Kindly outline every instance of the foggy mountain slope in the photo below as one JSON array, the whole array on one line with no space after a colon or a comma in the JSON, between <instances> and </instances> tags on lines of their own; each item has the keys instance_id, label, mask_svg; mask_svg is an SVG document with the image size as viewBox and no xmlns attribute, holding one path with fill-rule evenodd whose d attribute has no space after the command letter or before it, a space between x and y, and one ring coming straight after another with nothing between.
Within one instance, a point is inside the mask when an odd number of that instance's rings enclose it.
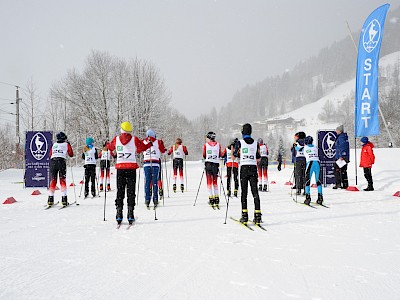
<instances>
[{"instance_id":1,"label":"foggy mountain slope","mask_svg":"<svg viewBox=\"0 0 400 300\"><path fill-rule=\"evenodd\" d=\"M356 67L356 53L353 42L348 36L342 40L333 42L330 46L323 49L317 55L297 64L292 70L286 70L283 74L266 78L259 82L247 85L237 92L229 103L220 110L218 117L221 127L228 128L234 124L278 116L297 109L303 106L314 102L329 94L337 86L354 78ZM398 33L400 29L400 7L389 11L386 22L381 52L381 57L400 50L400 39ZM357 43L360 32L352 33ZM347 28L343 24L344 32Z\"/></svg>"}]
</instances>

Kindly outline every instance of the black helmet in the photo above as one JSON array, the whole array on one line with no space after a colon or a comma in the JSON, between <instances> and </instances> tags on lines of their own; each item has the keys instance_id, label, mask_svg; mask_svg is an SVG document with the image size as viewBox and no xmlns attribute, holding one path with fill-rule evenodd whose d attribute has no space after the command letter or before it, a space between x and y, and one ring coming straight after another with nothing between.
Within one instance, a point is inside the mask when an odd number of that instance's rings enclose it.
<instances>
[{"instance_id":1,"label":"black helmet","mask_svg":"<svg viewBox=\"0 0 400 300\"><path fill-rule=\"evenodd\" d=\"M211 131L207 133L206 137L211 140L215 140L216 136L217 135L213 132Z\"/></svg>"},{"instance_id":2,"label":"black helmet","mask_svg":"<svg viewBox=\"0 0 400 300\"><path fill-rule=\"evenodd\" d=\"M67 137L65 133L64 132L60 132L56 134L57 141L59 141L63 142L67 140Z\"/></svg>"},{"instance_id":3,"label":"black helmet","mask_svg":"<svg viewBox=\"0 0 400 300\"><path fill-rule=\"evenodd\" d=\"M247 123L243 125L242 128L242 132L240 132L244 135L251 135L252 131L252 127L251 124Z\"/></svg>"},{"instance_id":4,"label":"black helmet","mask_svg":"<svg viewBox=\"0 0 400 300\"><path fill-rule=\"evenodd\" d=\"M297 133L297 136L301 139L305 139L306 137L306 136L305 132L300 131L300 132Z\"/></svg>"},{"instance_id":5,"label":"black helmet","mask_svg":"<svg viewBox=\"0 0 400 300\"><path fill-rule=\"evenodd\" d=\"M313 143L313 138L311 136L307 136L304 140L304 142L307 146L308 145Z\"/></svg>"}]
</instances>

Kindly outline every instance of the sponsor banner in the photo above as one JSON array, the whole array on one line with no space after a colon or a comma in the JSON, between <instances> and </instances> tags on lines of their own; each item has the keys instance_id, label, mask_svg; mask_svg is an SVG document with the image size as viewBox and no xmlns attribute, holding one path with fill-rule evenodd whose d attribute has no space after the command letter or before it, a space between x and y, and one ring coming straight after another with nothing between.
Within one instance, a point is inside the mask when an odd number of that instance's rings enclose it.
<instances>
[{"instance_id":1,"label":"sponsor banner","mask_svg":"<svg viewBox=\"0 0 400 300\"><path fill-rule=\"evenodd\" d=\"M328 184L335 184L334 168L334 164L336 160L335 157L336 150L335 149L335 142L337 134L334 130L321 130L317 132L318 144L318 154L320 162L321 168L321 172L320 179L321 183L325 186Z\"/></svg>"},{"instance_id":2,"label":"sponsor banner","mask_svg":"<svg viewBox=\"0 0 400 300\"><path fill-rule=\"evenodd\" d=\"M378 80L379 70L378 66L380 49L383 35L384 26L386 15L390 5L385 4L373 11L366 20L361 31L358 49L356 80L355 105L355 136L358 137L380 135L380 130L378 112L379 112L378 101Z\"/></svg>"},{"instance_id":3,"label":"sponsor banner","mask_svg":"<svg viewBox=\"0 0 400 300\"><path fill-rule=\"evenodd\" d=\"M25 187L48 187L50 178L49 177L49 169L50 161L49 154L52 144L52 132L44 131L26 131L25 158Z\"/></svg>"}]
</instances>

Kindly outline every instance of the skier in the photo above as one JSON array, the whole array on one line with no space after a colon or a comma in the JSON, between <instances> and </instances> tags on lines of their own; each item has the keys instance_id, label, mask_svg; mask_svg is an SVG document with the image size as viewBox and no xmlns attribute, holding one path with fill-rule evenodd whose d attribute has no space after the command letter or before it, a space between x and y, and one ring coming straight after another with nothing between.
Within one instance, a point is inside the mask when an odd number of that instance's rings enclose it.
<instances>
[{"instance_id":1,"label":"skier","mask_svg":"<svg viewBox=\"0 0 400 300\"><path fill-rule=\"evenodd\" d=\"M74 156L72 148L70 144L67 140L67 137L64 132L60 132L56 134L57 142L53 144L50 150L49 157L50 155L50 181L48 201L48 206L51 207L54 203L54 195L56 187L57 181L57 177L59 177L60 184L61 188L62 198L62 204L65 208L65 206L69 205L67 198L66 175L66 160L67 154L70 158Z\"/></svg>"},{"instance_id":2,"label":"skier","mask_svg":"<svg viewBox=\"0 0 400 300\"><path fill-rule=\"evenodd\" d=\"M111 157L110 152L108 149L109 140L106 140L103 145L103 147L99 154L100 159L101 157L100 164L100 191L103 191L104 177L105 179L105 184L107 191L111 191L110 182L110 173Z\"/></svg>"},{"instance_id":3,"label":"skier","mask_svg":"<svg viewBox=\"0 0 400 300\"><path fill-rule=\"evenodd\" d=\"M334 172L336 184L332 189L336 189L340 188L345 189L348 187L348 183L347 166L349 162L349 156L350 154L349 149L349 145L347 133L344 133L344 127L345 126L341 125L336 128L337 138L336 136L335 147L336 151L335 158L337 160L343 160L347 163L341 167L335 162L334 167Z\"/></svg>"},{"instance_id":4,"label":"skier","mask_svg":"<svg viewBox=\"0 0 400 300\"><path fill-rule=\"evenodd\" d=\"M234 187L234 197L238 197L239 180L238 179L238 170L239 164L237 159L232 155L234 148L235 144L238 140L236 137L225 149L222 154L222 158L226 159L227 175L227 196L231 198L231 181L232 175L233 173Z\"/></svg>"},{"instance_id":5,"label":"skier","mask_svg":"<svg viewBox=\"0 0 400 300\"><path fill-rule=\"evenodd\" d=\"M181 138L177 138L175 144L171 146L167 154L170 155L173 153L173 178L174 182L173 185L173 189L174 193L176 193L177 187L176 183L177 181L177 174L179 168L179 174L181 185L180 183L180 188L183 193L184 191L184 183L183 168L183 164L184 156L188 155L188 152L187 147L182 144L182 140Z\"/></svg>"},{"instance_id":6,"label":"skier","mask_svg":"<svg viewBox=\"0 0 400 300\"><path fill-rule=\"evenodd\" d=\"M259 138L258 141L257 140L260 150L260 154L261 158L258 163L258 180L259 188L258 186L259 191L267 192L268 190L267 181L268 183L268 159L269 151L267 146L264 142L262 138Z\"/></svg>"},{"instance_id":7,"label":"skier","mask_svg":"<svg viewBox=\"0 0 400 300\"><path fill-rule=\"evenodd\" d=\"M115 201L117 213L116 216L116 221L121 224L123 217L123 209L125 194L125 190L126 188L127 196L128 211L127 218L129 223L132 224L135 220L134 215L135 197L136 175L136 171L139 167L136 161L136 154L143 152L152 146L152 143L145 144L142 140L132 135L132 125L128 122L123 122L120 127L121 129L121 134L113 139L111 143L108 144L108 148L111 152L116 151L116 163L115 168L117 171L117 197Z\"/></svg>"},{"instance_id":8,"label":"skier","mask_svg":"<svg viewBox=\"0 0 400 300\"><path fill-rule=\"evenodd\" d=\"M310 186L311 179L314 173L317 186L318 196L317 203L321 205L323 201L322 188L321 183L319 179L320 173L320 166L318 154L318 149L313 144L313 139L311 136L307 136L304 140L304 154L306 158L306 177L305 188L306 198L304 204L308 205L311 203ZM301 146L297 145L295 150L300 151Z\"/></svg>"},{"instance_id":9,"label":"skier","mask_svg":"<svg viewBox=\"0 0 400 300\"><path fill-rule=\"evenodd\" d=\"M301 132L297 132L294 136L294 141L292 146L290 150L291 150L292 158L292 164L293 162L295 169L296 167L296 160L297 154L296 150L297 142L299 139L305 139L306 135L305 132L299 131ZM295 177L295 183L292 189L297 189L296 175Z\"/></svg>"},{"instance_id":10,"label":"skier","mask_svg":"<svg viewBox=\"0 0 400 300\"><path fill-rule=\"evenodd\" d=\"M368 137L362 137L360 140L363 144L361 151L360 167L362 167L364 171L364 176L366 179L368 183L368 187L363 190L365 191L374 191L373 183L372 172L371 173L372 166L375 162L375 156L373 151L374 145L374 144L369 141Z\"/></svg>"},{"instance_id":11,"label":"skier","mask_svg":"<svg viewBox=\"0 0 400 300\"><path fill-rule=\"evenodd\" d=\"M304 139L299 138L297 141L298 150L295 151L295 156L296 154L295 161L295 165L294 169L295 173L295 179L297 192L297 196L301 194L301 190L304 189L305 181L306 161L306 159L304 153L304 145L305 147Z\"/></svg>"},{"instance_id":12,"label":"skier","mask_svg":"<svg viewBox=\"0 0 400 300\"><path fill-rule=\"evenodd\" d=\"M84 196L86 199L89 193L89 181L91 181L91 193L94 198L96 195L95 183L96 177L96 161L98 158L98 154L97 150L93 145L94 141L92 137L88 137L87 139L86 137L86 144L84 148L83 147L82 159L84 159L85 177L85 189Z\"/></svg>"},{"instance_id":13,"label":"skier","mask_svg":"<svg viewBox=\"0 0 400 300\"><path fill-rule=\"evenodd\" d=\"M152 193L153 197L154 208L156 208L158 204L158 185L160 180L161 153L165 153L166 151L163 141L156 138L156 134L153 129L149 129L146 133L146 138L145 143L151 143L151 147L147 149L144 153L144 158L143 162L145 177L145 203L148 209L150 202ZM152 186L152 192L151 190L151 184Z\"/></svg>"},{"instance_id":14,"label":"skier","mask_svg":"<svg viewBox=\"0 0 400 300\"><path fill-rule=\"evenodd\" d=\"M205 167L207 183L207 187L209 194L209 200L208 204L214 208L219 208L219 194L218 185L219 163L219 158L222 157L222 150L220 145L216 140L215 142L216 134L211 131L206 134L206 142L203 146L203 157L205 160Z\"/></svg>"},{"instance_id":15,"label":"skier","mask_svg":"<svg viewBox=\"0 0 400 300\"><path fill-rule=\"evenodd\" d=\"M247 199L248 189L249 182L254 201L255 209L253 222L258 226L262 222L261 215L260 200L257 187L258 174L257 169L257 161L261 158L259 145L251 136L252 130L252 126L247 123L242 126L242 139L235 144L233 155L236 157L240 157L240 165L241 163L240 172L241 193L242 215L240 222L247 225L248 219Z\"/></svg>"}]
</instances>

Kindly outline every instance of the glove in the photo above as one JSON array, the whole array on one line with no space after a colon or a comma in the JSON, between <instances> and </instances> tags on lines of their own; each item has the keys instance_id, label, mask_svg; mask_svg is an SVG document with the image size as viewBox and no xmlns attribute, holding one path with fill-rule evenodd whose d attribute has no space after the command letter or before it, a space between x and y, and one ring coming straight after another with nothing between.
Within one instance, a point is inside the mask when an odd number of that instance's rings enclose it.
<instances>
[{"instance_id":1,"label":"glove","mask_svg":"<svg viewBox=\"0 0 400 300\"><path fill-rule=\"evenodd\" d=\"M281 171L281 163L279 163L277 167L278 171Z\"/></svg>"}]
</instances>

